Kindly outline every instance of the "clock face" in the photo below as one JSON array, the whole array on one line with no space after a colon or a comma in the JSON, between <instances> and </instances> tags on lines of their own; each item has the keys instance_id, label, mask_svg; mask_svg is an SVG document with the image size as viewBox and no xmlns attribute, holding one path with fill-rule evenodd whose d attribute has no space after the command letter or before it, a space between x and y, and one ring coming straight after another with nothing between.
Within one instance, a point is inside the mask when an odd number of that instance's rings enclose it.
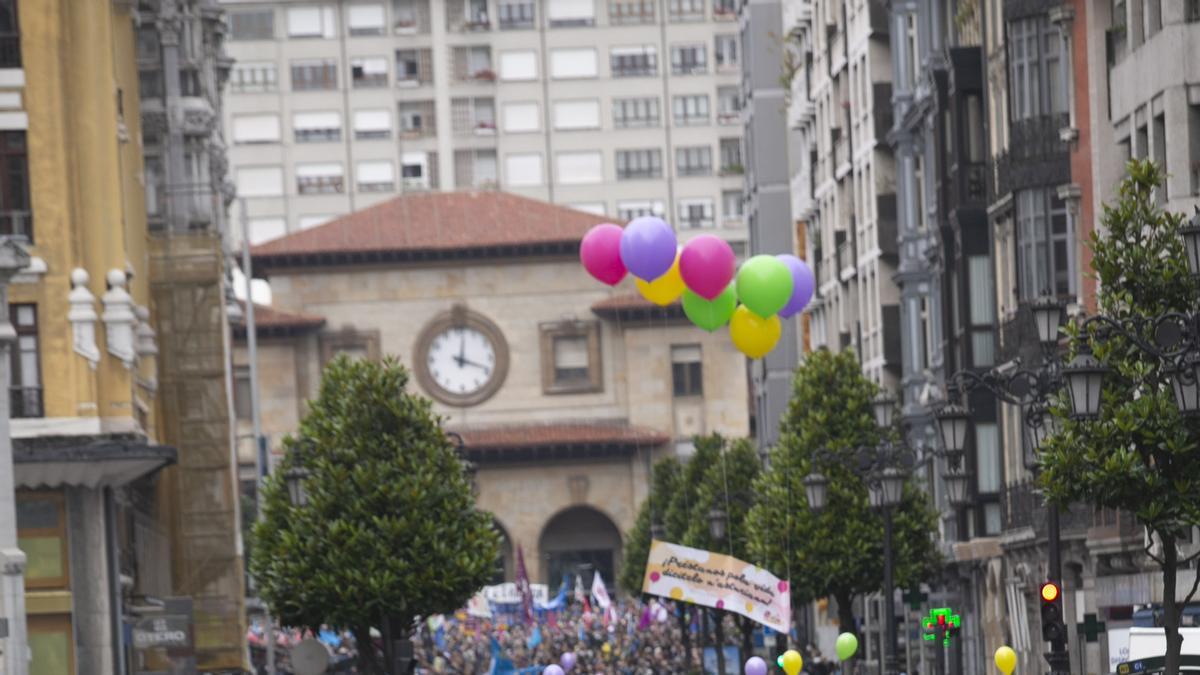
<instances>
[{"instance_id":1,"label":"clock face","mask_svg":"<svg viewBox=\"0 0 1200 675\"><path fill-rule=\"evenodd\" d=\"M492 340L481 331L469 326L447 327L432 337L424 357L424 364L432 384L450 397L470 397L482 391L497 375L497 349Z\"/></svg>"}]
</instances>

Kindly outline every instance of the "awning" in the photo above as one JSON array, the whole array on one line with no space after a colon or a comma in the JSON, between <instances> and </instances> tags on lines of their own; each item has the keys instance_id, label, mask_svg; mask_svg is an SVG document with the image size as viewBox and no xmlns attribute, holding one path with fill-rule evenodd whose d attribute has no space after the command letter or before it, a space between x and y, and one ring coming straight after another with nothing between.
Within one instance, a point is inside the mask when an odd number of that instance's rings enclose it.
<instances>
[{"instance_id":1,"label":"awning","mask_svg":"<svg viewBox=\"0 0 1200 675\"><path fill-rule=\"evenodd\" d=\"M161 468L176 462L177 452L175 448L151 444L135 438L99 438L89 437L42 437L13 440L15 485L19 488L76 487L95 488L125 485Z\"/></svg>"}]
</instances>

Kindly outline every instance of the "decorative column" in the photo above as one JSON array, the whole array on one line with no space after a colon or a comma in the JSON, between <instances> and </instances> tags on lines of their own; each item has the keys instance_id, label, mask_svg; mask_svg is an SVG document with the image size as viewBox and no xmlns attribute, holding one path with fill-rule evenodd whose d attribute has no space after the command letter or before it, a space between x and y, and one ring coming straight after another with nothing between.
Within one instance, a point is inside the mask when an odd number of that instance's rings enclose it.
<instances>
[{"instance_id":1,"label":"decorative column","mask_svg":"<svg viewBox=\"0 0 1200 675\"><path fill-rule=\"evenodd\" d=\"M75 268L70 275L72 287L68 297L70 307L67 318L72 327L74 351L85 359L94 371L101 358L101 354L96 342L96 324L99 318L95 309L95 297L88 287L90 276L84 268Z\"/></svg>"},{"instance_id":2,"label":"decorative column","mask_svg":"<svg viewBox=\"0 0 1200 675\"><path fill-rule=\"evenodd\" d=\"M102 319L105 325L107 351L116 357L128 368L133 368L137 356L134 346L134 325L137 320L133 310L134 304L132 298L125 288L127 282L125 272L114 268L108 272L107 279L110 288L102 297L104 308Z\"/></svg>"}]
</instances>

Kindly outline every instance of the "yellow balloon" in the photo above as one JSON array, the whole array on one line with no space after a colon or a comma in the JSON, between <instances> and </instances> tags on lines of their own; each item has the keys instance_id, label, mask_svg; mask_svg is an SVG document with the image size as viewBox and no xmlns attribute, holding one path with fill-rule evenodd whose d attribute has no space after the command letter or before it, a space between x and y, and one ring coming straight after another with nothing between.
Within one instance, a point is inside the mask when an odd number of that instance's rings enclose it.
<instances>
[{"instance_id":1,"label":"yellow balloon","mask_svg":"<svg viewBox=\"0 0 1200 675\"><path fill-rule=\"evenodd\" d=\"M801 654L794 650L789 650L784 653L782 658L783 662L783 669L787 675L797 675L800 671L803 665Z\"/></svg>"},{"instance_id":2,"label":"yellow balloon","mask_svg":"<svg viewBox=\"0 0 1200 675\"><path fill-rule=\"evenodd\" d=\"M739 351L753 359L761 358L773 349L781 337L781 325L778 315L763 319L744 306L739 305L730 321L730 333L732 341Z\"/></svg>"},{"instance_id":3,"label":"yellow balloon","mask_svg":"<svg viewBox=\"0 0 1200 675\"><path fill-rule=\"evenodd\" d=\"M679 270L679 253L677 253L675 262L667 272L650 282L635 278L636 284L642 296L649 301L660 306L666 306L676 301L681 295L685 289L685 284Z\"/></svg>"},{"instance_id":4,"label":"yellow balloon","mask_svg":"<svg viewBox=\"0 0 1200 675\"><path fill-rule=\"evenodd\" d=\"M994 652L994 661L998 669L1006 675L1010 675L1015 669L1017 662L1017 656L1014 650L1008 646L1001 646Z\"/></svg>"}]
</instances>

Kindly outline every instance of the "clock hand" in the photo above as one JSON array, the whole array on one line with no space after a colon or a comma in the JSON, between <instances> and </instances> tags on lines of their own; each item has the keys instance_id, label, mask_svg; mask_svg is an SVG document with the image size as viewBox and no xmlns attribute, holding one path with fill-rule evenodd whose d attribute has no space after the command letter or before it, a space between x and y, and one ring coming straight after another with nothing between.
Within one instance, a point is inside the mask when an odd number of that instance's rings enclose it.
<instances>
[{"instance_id":1,"label":"clock hand","mask_svg":"<svg viewBox=\"0 0 1200 675\"><path fill-rule=\"evenodd\" d=\"M456 360L458 361L460 367L462 367L465 360L465 331L460 331L460 349L459 354Z\"/></svg>"},{"instance_id":2,"label":"clock hand","mask_svg":"<svg viewBox=\"0 0 1200 675\"><path fill-rule=\"evenodd\" d=\"M477 363L468 359L462 358L464 359L460 359L460 365L469 365L486 371L489 370L489 367L485 365Z\"/></svg>"}]
</instances>

